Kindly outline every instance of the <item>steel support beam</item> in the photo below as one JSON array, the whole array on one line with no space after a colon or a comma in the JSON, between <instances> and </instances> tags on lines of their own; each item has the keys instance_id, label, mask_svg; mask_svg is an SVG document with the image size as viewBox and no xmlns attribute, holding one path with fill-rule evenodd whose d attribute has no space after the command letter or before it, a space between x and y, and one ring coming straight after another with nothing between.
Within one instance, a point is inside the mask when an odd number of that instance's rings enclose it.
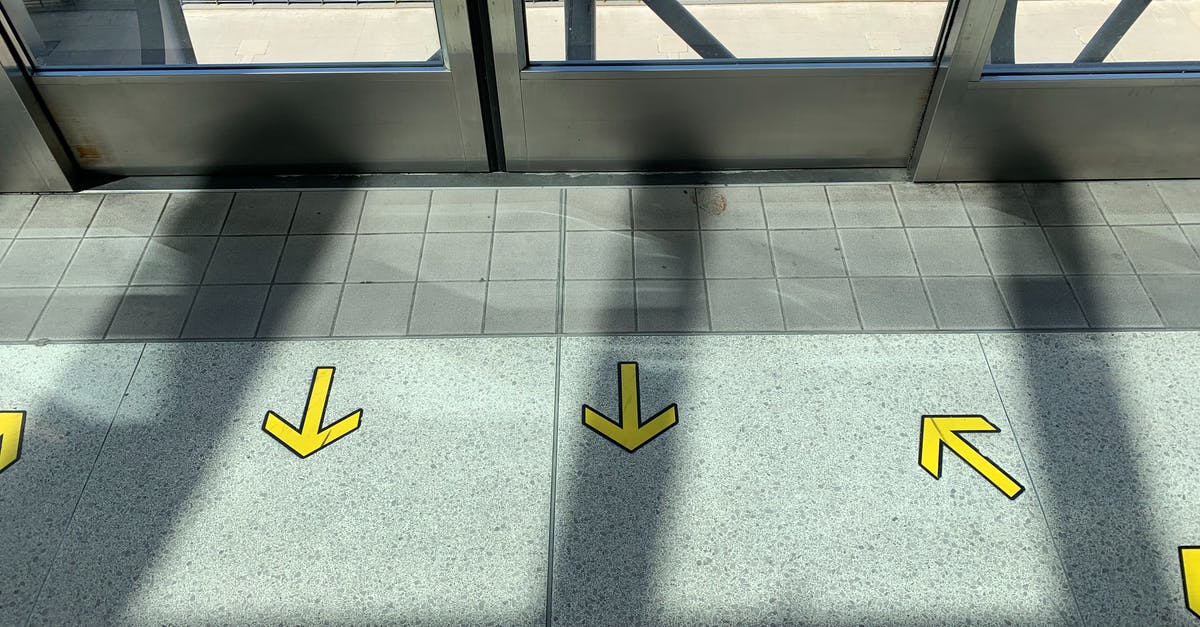
<instances>
[{"instance_id":1,"label":"steel support beam","mask_svg":"<svg viewBox=\"0 0 1200 627\"><path fill-rule=\"evenodd\" d=\"M1076 59L1075 63L1099 63L1104 61L1138 18L1149 4L1151 0L1121 0L1121 1L1085 46Z\"/></svg>"},{"instance_id":2,"label":"steel support beam","mask_svg":"<svg viewBox=\"0 0 1200 627\"><path fill-rule=\"evenodd\" d=\"M589 61L597 59L595 49L596 37L595 0L565 0L566 56L567 61Z\"/></svg>"},{"instance_id":3,"label":"steel support beam","mask_svg":"<svg viewBox=\"0 0 1200 627\"><path fill-rule=\"evenodd\" d=\"M1015 64L1015 27L1017 4L1017 0L1005 0L996 32L993 38L991 47L990 64Z\"/></svg>"},{"instance_id":4,"label":"steel support beam","mask_svg":"<svg viewBox=\"0 0 1200 627\"><path fill-rule=\"evenodd\" d=\"M642 0L648 7L691 48L704 59L732 59L736 57L677 0Z\"/></svg>"}]
</instances>

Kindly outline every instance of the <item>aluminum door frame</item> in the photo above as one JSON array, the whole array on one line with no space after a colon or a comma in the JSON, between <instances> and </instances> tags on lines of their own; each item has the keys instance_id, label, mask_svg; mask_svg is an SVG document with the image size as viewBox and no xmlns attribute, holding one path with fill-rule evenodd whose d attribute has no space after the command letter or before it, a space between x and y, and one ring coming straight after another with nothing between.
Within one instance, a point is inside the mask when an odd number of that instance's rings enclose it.
<instances>
[{"instance_id":1,"label":"aluminum door frame","mask_svg":"<svg viewBox=\"0 0 1200 627\"><path fill-rule=\"evenodd\" d=\"M527 60L522 0L487 0L505 158L509 171L529 171L824 168L828 167L907 168L936 71L935 62L823 62L711 64L606 64L531 66Z\"/></svg>"},{"instance_id":2,"label":"aluminum door frame","mask_svg":"<svg viewBox=\"0 0 1200 627\"><path fill-rule=\"evenodd\" d=\"M347 174L396 171L451 172L488 171L489 164L467 0L436 0L443 67L393 64L214 66L123 69L37 70L30 72L32 84L82 172L112 175L209 175L219 173L289 174L331 170Z\"/></svg>"},{"instance_id":3,"label":"aluminum door frame","mask_svg":"<svg viewBox=\"0 0 1200 627\"><path fill-rule=\"evenodd\" d=\"M965 0L964 18L952 25L945 55L940 62L930 107L916 147L912 169L915 182L956 181L1172 178L1200 178L1200 63L1160 64L1125 64L1112 68L1014 68L1003 73L983 73L1004 6L1004 0Z\"/></svg>"}]
</instances>

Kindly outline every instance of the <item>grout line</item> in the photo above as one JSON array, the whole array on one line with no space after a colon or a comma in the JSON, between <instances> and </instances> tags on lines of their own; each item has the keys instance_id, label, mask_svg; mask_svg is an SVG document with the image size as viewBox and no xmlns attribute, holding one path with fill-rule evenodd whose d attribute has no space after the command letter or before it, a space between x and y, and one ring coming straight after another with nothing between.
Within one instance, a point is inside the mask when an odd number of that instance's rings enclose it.
<instances>
[{"instance_id":1,"label":"grout line","mask_svg":"<svg viewBox=\"0 0 1200 627\"><path fill-rule=\"evenodd\" d=\"M179 332L176 338L182 338L186 328L187 322L189 322L195 306L199 299L199 295L204 287L203 281L209 270L214 259L219 246L222 232L228 220L236 194L231 194L229 198L229 204L226 208L220 224L216 230L217 235L203 237L212 237L212 246L205 264L199 275L198 283L194 292L193 297L189 305Z\"/></svg>"},{"instance_id":2,"label":"grout line","mask_svg":"<svg viewBox=\"0 0 1200 627\"><path fill-rule=\"evenodd\" d=\"M1017 435L1015 424L1010 417L1008 409L1001 391L981 336L976 333L976 338L995 391L1010 430L1010 434L1019 454L1029 482L1029 490L1032 494L1046 526L1047 537L1054 551L1062 570L1066 585L1071 596L1080 624L1088 624L1083 618L1083 612L1075 591L1071 584L1066 563L1052 531L1052 527L1042 499L1038 491L1026 456Z\"/></svg>"},{"instance_id":3,"label":"grout line","mask_svg":"<svg viewBox=\"0 0 1200 627\"><path fill-rule=\"evenodd\" d=\"M350 253L347 259L346 267L341 284L334 310L334 314L330 324L329 336L333 338L335 326L340 313L345 290L349 282L348 277L351 265L353 261L358 239L359 232L365 207L367 192L363 192L362 197L362 201L359 207L359 214L352 238Z\"/></svg>"},{"instance_id":4,"label":"grout line","mask_svg":"<svg viewBox=\"0 0 1200 627\"><path fill-rule=\"evenodd\" d=\"M272 276L272 281L268 290L262 306L260 310L253 337L258 338L262 330L263 321L266 319L266 313L269 307L271 297L274 291L275 283L275 279L278 275L285 254L288 247L288 242L291 236L289 235L294 225L298 212L299 205L304 192L296 193L296 201L292 211L288 226L283 235L283 244L280 249L275 265Z\"/></svg>"},{"instance_id":5,"label":"grout line","mask_svg":"<svg viewBox=\"0 0 1200 627\"><path fill-rule=\"evenodd\" d=\"M783 302L782 288L781 288L777 262L775 256L775 247L771 235L771 230L768 225L766 232L768 247L768 253L771 261L772 269L781 316L781 321L785 330L788 330L788 322L785 308ZM763 197L761 188L758 189L759 195L760 205L765 225L766 223L765 200Z\"/></svg>"},{"instance_id":6,"label":"grout line","mask_svg":"<svg viewBox=\"0 0 1200 627\"><path fill-rule=\"evenodd\" d=\"M74 249L63 269L59 274L52 289L51 293L45 304L40 311L37 318L34 322L26 339L31 339L33 334L45 313L49 308L50 304L58 293L61 282L70 268L83 242L82 235L78 240Z\"/></svg>"},{"instance_id":7,"label":"grout line","mask_svg":"<svg viewBox=\"0 0 1200 627\"><path fill-rule=\"evenodd\" d=\"M498 190L492 190L492 228L489 239L489 246L484 277L484 286L483 299L481 313L481 319L479 327L482 335L486 330L486 326L488 297L492 280L491 274L492 262L492 258L495 248L495 244L496 232L495 228L498 215Z\"/></svg>"},{"instance_id":8,"label":"grout line","mask_svg":"<svg viewBox=\"0 0 1200 627\"><path fill-rule=\"evenodd\" d=\"M421 242L418 248L418 254L416 264L416 268L413 279L409 310L405 326L405 333L406 337L410 333L413 316L415 312L415 307L420 276L420 271L423 260L423 255L425 243L428 235L428 226L431 218L432 208L432 190L426 196L426 205L425 218L421 234Z\"/></svg>"},{"instance_id":9,"label":"grout line","mask_svg":"<svg viewBox=\"0 0 1200 627\"><path fill-rule=\"evenodd\" d=\"M125 284L124 289L111 318L106 326L102 336L107 338L126 299L133 286L132 282L147 253L149 246L153 240L153 235L164 216L166 207L172 195L167 193L154 224L151 228L137 260L130 271Z\"/></svg>"},{"instance_id":10,"label":"grout line","mask_svg":"<svg viewBox=\"0 0 1200 627\"><path fill-rule=\"evenodd\" d=\"M556 340L556 349L554 387L554 409L552 421L550 489L549 511L545 620L546 627L552 625L553 609L554 535L555 526L557 487L558 440L561 406L561 389L562 337L558 336Z\"/></svg>"},{"instance_id":11,"label":"grout line","mask_svg":"<svg viewBox=\"0 0 1200 627\"><path fill-rule=\"evenodd\" d=\"M130 372L129 378L121 396L118 401L100 444L97 448L94 460L82 485L75 503L67 519L59 546L51 560L45 576L30 606L30 612L25 624L31 625L40 599L66 545L78 510L102 455L108 438L116 419L120 414L124 401L128 397L130 389L148 345L143 343L137 359Z\"/></svg>"},{"instance_id":12,"label":"grout line","mask_svg":"<svg viewBox=\"0 0 1200 627\"><path fill-rule=\"evenodd\" d=\"M567 217L566 213L567 193L566 188L560 188L559 193L559 254L556 291L555 333L562 333L564 328L565 310L565 278Z\"/></svg>"}]
</instances>

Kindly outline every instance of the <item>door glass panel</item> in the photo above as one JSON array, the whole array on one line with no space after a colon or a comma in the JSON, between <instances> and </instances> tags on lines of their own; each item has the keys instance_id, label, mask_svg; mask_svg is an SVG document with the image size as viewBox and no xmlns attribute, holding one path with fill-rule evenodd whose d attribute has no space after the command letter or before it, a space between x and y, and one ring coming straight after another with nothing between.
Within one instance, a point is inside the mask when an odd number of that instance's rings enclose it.
<instances>
[{"instance_id":1,"label":"door glass panel","mask_svg":"<svg viewBox=\"0 0 1200 627\"><path fill-rule=\"evenodd\" d=\"M1131 62L1175 62L1200 60L1200 0L1043 0L1007 0L993 42L990 61L992 65L1035 64L1085 64Z\"/></svg>"},{"instance_id":2,"label":"door glass panel","mask_svg":"<svg viewBox=\"0 0 1200 627\"><path fill-rule=\"evenodd\" d=\"M0 0L34 63L41 68L68 67L78 68L171 65L312 64L329 63L413 63L441 65L437 20L433 1L363 2L331 0L320 3L272 2L234 2L205 0Z\"/></svg>"},{"instance_id":3,"label":"door glass panel","mask_svg":"<svg viewBox=\"0 0 1200 627\"><path fill-rule=\"evenodd\" d=\"M943 1L898 1L890 0L830 2L751 0L573 0L557 1L525 0L525 12L529 58L531 62L651 61L655 62L702 59L712 62L795 59L931 59L935 51L947 6Z\"/></svg>"}]
</instances>

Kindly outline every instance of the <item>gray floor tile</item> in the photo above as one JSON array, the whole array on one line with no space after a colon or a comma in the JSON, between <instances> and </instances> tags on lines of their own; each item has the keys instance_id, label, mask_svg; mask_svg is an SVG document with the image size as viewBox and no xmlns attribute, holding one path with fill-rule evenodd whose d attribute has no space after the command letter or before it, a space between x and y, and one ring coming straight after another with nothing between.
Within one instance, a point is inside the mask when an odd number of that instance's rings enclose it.
<instances>
[{"instance_id":1,"label":"gray floor tile","mask_svg":"<svg viewBox=\"0 0 1200 627\"><path fill-rule=\"evenodd\" d=\"M481 334L485 305L485 294L486 284L481 282L456 282L426 283L417 283L415 294L415 299L408 332L414 335Z\"/></svg>"},{"instance_id":2,"label":"gray floor tile","mask_svg":"<svg viewBox=\"0 0 1200 627\"><path fill-rule=\"evenodd\" d=\"M636 285L637 317L637 331L642 332L678 332L693 331L702 332L710 329L705 281L696 279L690 280L637 280Z\"/></svg>"},{"instance_id":3,"label":"gray floor tile","mask_svg":"<svg viewBox=\"0 0 1200 627\"><path fill-rule=\"evenodd\" d=\"M571 333L625 332L636 331L635 294L634 282L610 280L600 281L576 281L568 280L564 282L562 332Z\"/></svg>"},{"instance_id":4,"label":"gray floor tile","mask_svg":"<svg viewBox=\"0 0 1200 627\"><path fill-rule=\"evenodd\" d=\"M708 187L696 189L696 197L701 229L765 229L766 225L759 188L755 187Z\"/></svg>"},{"instance_id":5,"label":"gray floor tile","mask_svg":"<svg viewBox=\"0 0 1200 627\"><path fill-rule=\"evenodd\" d=\"M992 272L998 275L1036 275L1061 273L1061 269L1047 241L1042 229L1035 227L1006 227L1002 228L980 228L975 230Z\"/></svg>"},{"instance_id":6,"label":"gray floor tile","mask_svg":"<svg viewBox=\"0 0 1200 627\"><path fill-rule=\"evenodd\" d=\"M990 274L979 243L973 230L968 228L925 228L921 229L908 229L907 233L911 244L917 267L921 274L928 276L985 276Z\"/></svg>"},{"instance_id":7,"label":"gray floor tile","mask_svg":"<svg viewBox=\"0 0 1200 627\"><path fill-rule=\"evenodd\" d=\"M633 228L645 230L680 229L695 229L699 227L697 202L695 190L691 188L634 188L632 194Z\"/></svg>"},{"instance_id":8,"label":"gray floor tile","mask_svg":"<svg viewBox=\"0 0 1200 627\"><path fill-rule=\"evenodd\" d=\"M52 287L56 285L67 267L80 241L72 239L38 239L34 240L14 240L0 263L0 287Z\"/></svg>"},{"instance_id":9,"label":"gray floor tile","mask_svg":"<svg viewBox=\"0 0 1200 627\"><path fill-rule=\"evenodd\" d=\"M119 237L121 238L85 238L81 243L60 282L63 286L123 286L128 284L147 245L148 238Z\"/></svg>"},{"instance_id":10,"label":"gray floor tile","mask_svg":"<svg viewBox=\"0 0 1200 627\"><path fill-rule=\"evenodd\" d=\"M367 192L359 226L359 233L421 233L425 230L430 204L431 192L424 190L372 190Z\"/></svg>"},{"instance_id":11,"label":"gray floor tile","mask_svg":"<svg viewBox=\"0 0 1200 627\"><path fill-rule=\"evenodd\" d=\"M289 283L341 282L345 280L354 242L354 235L291 235L287 239L274 279L276 282Z\"/></svg>"},{"instance_id":12,"label":"gray floor tile","mask_svg":"<svg viewBox=\"0 0 1200 627\"><path fill-rule=\"evenodd\" d=\"M86 237L123 236L148 236L153 233L168 199L168 194L160 193L132 193L128 194L106 194L86 232Z\"/></svg>"},{"instance_id":13,"label":"gray floor tile","mask_svg":"<svg viewBox=\"0 0 1200 627\"><path fill-rule=\"evenodd\" d=\"M1200 178L1190 180L1161 180L1154 183L1158 191L1179 223L1195 223L1200 222Z\"/></svg>"},{"instance_id":14,"label":"gray floor tile","mask_svg":"<svg viewBox=\"0 0 1200 627\"><path fill-rule=\"evenodd\" d=\"M555 188L505 188L499 190L496 203L496 231L558 231L560 227L561 206L563 190Z\"/></svg>"},{"instance_id":15,"label":"gray floor tile","mask_svg":"<svg viewBox=\"0 0 1200 627\"><path fill-rule=\"evenodd\" d=\"M918 274L904 229L841 229L837 232L840 238L848 272L852 276L914 276Z\"/></svg>"},{"instance_id":16,"label":"gray floor tile","mask_svg":"<svg viewBox=\"0 0 1200 627\"><path fill-rule=\"evenodd\" d=\"M421 281L467 280L472 281L481 281L487 279L491 239L491 233L429 233L425 237L418 276Z\"/></svg>"},{"instance_id":17,"label":"gray floor tile","mask_svg":"<svg viewBox=\"0 0 1200 627\"><path fill-rule=\"evenodd\" d=\"M211 260L202 282L211 284L218 283L271 283L286 238L282 236L253 236L251 237L223 237L218 240Z\"/></svg>"},{"instance_id":18,"label":"gray floor tile","mask_svg":"<svg viewBox=\"0 0 1200 627\"><path fill-rule=\"evenodd\" d=\"M707 283L707 288L712 331L775 331L785 329L778 288L775 279L709 279Z\"/></svg>"},{"instance_id":19,"label":"gray floor tile","mask_svg":"<svg viewBox=\"0 0 1200 627\"><path fill-rule=\"evenodd\" d=\"M353 282L414 281L416 278L424 236L420 234L360 234L357 238L350 263L347 280Z\"/></svg>"},{"instance_id":20,"label":"gray floor tile","mask_svg":"<svg viewBox=\"0 0 1200 627\"><path fill-rule=\"evenodd\" d=\"M826 187L835 224L839 227L872 227L901 226L901 222L891 189L888 185L877 184L873 185L830 185Z\"/></svg>"},{"instance_id":21,"label":"gray floor tile","mask_svg":"<svg viewBox=\"0 0 1200 627\"><path fill-rule=\"evenodd\" d=\"M991 277L928 277L925 282L938 329L1005 329L1012 328L1004 303Z\"/></svg>"},{"instance_id":22,"label":"gray floor tile","mask_svg":"<svg viewBox=\"0 0 1200 627\"><path fill-rule=\"evenodd\" d=\"M830 278L801 278L799 279L780 279L779 284L786 329L790 331L811 330L857 330L861 328L848 279Z\"/></svg>"},{"instance_id":23,"label":"gray floor tile","mask_svg":"<svg viewBox=\"0 0 1200 627\"><path fill-rule=\"evenodd\" d=\"M77 340L102 339L121 301L124 288L93 287L61 288L56 290L31 333L30 339Z\"/></svg>"},{"instance_id":24,"label":"gray floor tile","mask_svg":"<svg viewBox=\"0 0 1200 627\"><path fill-rule=\"evenodd\" d=\"M1015 326L1019 328L1085 328L1087 323L1073 294L1066 280L1061 277L997 277L997 281Z\"/></svg>"},{"instance_id":25,"label":"gray floor tile","mask_svg":"<svg viewBox=\"0 0 1200 627\"><path fill-rule=\"evenodd\" d=\"M281 622L353 623L444 622L531 624L544 622L552 431L547 428L554 411L554 339L502 338L483 341L379 341L159 344L148 348L76 512L76 519L33 621L37 624L128 622L138 624ZM300 420L315 364L337 366L329 404L329 419L363 408L362 428L303 461L261 431L263 415L269 408L291 422ZM319 549L297 550L297 538L320 538ZM489 429L463 427L486 420Z\"/></svg>"},{"instance_id":26,"label":"gray floor tile","mask_svg":"<svg viewBox=\"0 0 1200 627\"><path fill-rule=\"evenodd\" d=\"M254 192L238 192L235 196L230 210L224 224L222 233L226 235L283 235L288 233L298 204L300 194L296 192L278 192L256 191Z\"/></svg>"},{"instance_id":27,"label":"gray floor tile","mask_svg":"<svg viewBox=\"0 0 1200 627\"><path fill-rule=\"evenodd\" d=\"M488 286L484 325L484 332L504 334L519 333L553 333L556 329L558 310L558 281L491 281Z\"/></svg>"},{"instance_id":28,"label":"gray floor tile","mask_svg":"<svg viewBox=\"0 0 1200 627\"><path fill-rule=\"evenodd\" d=\"M1112 228L1137 273L1183 273L1200 272L1200 259L1178 226L1126 226Z\"/></svg>"},{"instance_id":29,"label":"gray floor tile","mask_svg":"<svg viewBox=\"0 0 1200 627\"><path fill-rule=\"evenodd\" d=\"M68 194L64 195L41 195L17 236L23 238L39 238L54 237L75 238L83 236L104 196L96 194Z\"/></svg>"},{"instance_id":30,"label":"gray floor tile","mask_svg":"<svg viewBox=\"0 0 1200 627\"><path fill-rule=\"evenodd\" d=\"M971 224L956 186L952 184L910 184L896 184L892 186L903 222L907 227L938 227L967 226Z\"/></svg>"},{"instance_id":31,"label":"gray floor tile","mask_svg":"<svg viewBox=\"0 0 1200 627\"><path fill-rule=\"evenodd\" d=\"M707 278L762 278L775 276L768 237L765 230L746 231L704 231L701 236L703 249L704 273Z\"/></svg>"},{"instance_id":32,"label":"gray floor tile","mask_svg":"<svg viewBox=\"0 0 1200 627\"><path fill-rule=\"evenodd\" d=\"M1073 291L1090 325L1095 328L1138 327L1156 327L1163 326L1159 316L1142 286L1138 276L1101 276L1067 276Z\"/></svg>"},{"instance_id":33,"label":"gray floor tile","mask_svg":"<svg viewBox=\"0 0 1200 627\"><path fill-rule=\"evenodd\" d=\"M1037 224L1037 220L1021 185L1016 183L959 183L958 188L973 226L1017 226Z\"/></svg>"},{"instance_id":34,"label":"gray floor tile","mask_svg":"<svg viewBox=\"0 0 1200 627\"><path fill-rule=\"evenodd\" d=\"M1044 231L1059 262L1064 271L1070 274L1132 274L1133 269L1110 228L1106 226L1084 226L1080 227L1046 227Z\"/></svg>"},{"instance_id":35,"label":"gray floor tile","mask_svg":"<svg viewBox=\"0 0 1200 627\"><path fill-rule=\"evenodd\" d=\"M491 259L489 277L493 279L557 279L559 272L560 237L558 232L508 232L495 234L492 242Z\"/></svg>"},{"instance_id":36,"label":"gray floor tile","mask_svg":"<svg viewBox=\"0 0 1200 627\"><path fill-rule=\"evenodd\" d=\"M132 284L137 285L164 284L197 284L201 281L217 241L217 237L155 237L150 240L132 279Z\"/></svg>"},{"instance_id":37,"label":"gray floor tile","mask_svg":"<svg viewBox=\"0 0 1200 627\"><path fill-rule=\"evenodd\" d=\"M125 294L106 335L106 339L171 339L179 337L188 313L194 300L197 288L190 286L153 286L151 287L130 287Z\"/></svg>"},{"instance_id":38,"label":"gray floor tile","mask_svg":"<svg viewBox=\"0 0 1200 627\"><path fill-rule=\"evenodd\" d=\"M333 336L396 336L405 334L411 309L414 287L413 283L378 283L374 284L347 284L342 294L333 330Z\"/></svg>"},{"instance_id":39,"label":"gray floor tile","mask_svg":"<svg viewBox=\"0 0 1200 627\"><path fill-rule=\"evenodd\" d=\"M565 275L566 279L617 278L633 278L633 239L631 233L626 231L581 231L566 233L565 250Z\"/></svg>"},{"instance_id":40,"label":"gray floor tile","mask_svg":"<svg viewBox=\"0 0 1200 627\"><path fill-rule=\"evenodd\" d=\"M1027 197L1042 225L1098 225L1105 224L1104 218L1085 182L1049 182L1047 183L1027 183L1023 185Z\"/></svg>"},{"instance_id":41,"label":"gray floor tile","mask_svg":"<svg viewBox=\"0 0 1200 627\"><path fill-rule=\"evenodd\" d=\"M166 204L164 211L155 229L155 235L164 236L179 236L190 235L194 236L219 234L231 206L234 194L226 192L190 192L186 193L172 193Z\"/></svg>"},{"instance_id":42,"label":"gray floor tile","mask_svg":"<svg viewBox=\"0 0 1200 627\"><path fill-rule=\"evenodd\" d=\"M360 191L340 190L336 191L310 191L302 192L290 232L294 234L351 234L356 232L363 208L366 192Z\"/></svg>"},{"instance_id":43,"label":"gray floor tile","mask_svg":"<svg viewBox=\"0 0 1200 627\"><path fill-rule=\"evenodd\" d=\"M1143 285L1155 304L1165 324L1170 327L1200 327L1200 276L1141 276Z\"/></svg>"},{"instance_id":44,"label":"gray floor tile","mask_svg":"<svg viewBox=\"0 0 1200 627\"><path fill-rule=\"evenodd\" d=\"M1097 204L1110 225L1126 224L1174 224L1175 220L1157 192L1153 183L1148 181L1096 181L1088 183Z\"/></svg>"},{"instance_id":45,"label":"gray floor tile","mask_svg":"<svg viewBox=\"0 0 1200 627\"><path fill-rule=\"evenodd\" d=\"M566 230L624 230L632 228L631 203L631 190L624 188L567 188L565 204L566 208Z\"/></svg>"},{"instance_id":46,"label":"gray floor tile","mask_svg":"<svg viewBox=\"0 0 1200 627\"><path fill-rule=\"evenodd\" d=\"M832 229L818 230L776 230L769 233L776 275L780 277L796 277L817 276L830 277L847 275L836 231Z\"/></svg>"},{"instance_id":47,"label":"gray floor tile","mask_svg":"<svg viewBox=\"0 0 1200 627\"><path fill-rule=\"evenodd\" d=\"M490 232L493 228L497 193L494 189L461 188L453 189L434 190L432 194L427 230L431 232L485 231Z\"/></svg>"},{"instance_id":48,"label":"gray floor tile","mask_svg":"<svg viewBox=\"0 0 1200 627\"><path fill-rule=\"evenodd\" d=\"M698 231L639 231L634 233L634 270L637 278L702 278L704 274L700 245L700 235Z\"/></svg>"},{"instance_id":49,"label":"gray floor tile","mask_svg":"<svg viewBox=\"0 0 1200 627\"><path fill-rule=\"evenodd\" d=\"M0 194L0 239L11 239L17 236L18 232L30 213L39 196L35 194L6 194Z\"/></svg>"},{"instance_id":50,"label":"gray floor tile","mask_svg":"<svg viewBox=\"0 0 1200 627\"><path fill-rule=\"evenodd\" d=\"M914 278L855 278L851 281L863 328L869 330L925 330L935 328L935 322L930 310L930 306L920 279Z\"/></svg>"},{"instance_id":51,"label":"gray floor tile","mask_svg":"<svg viewBox=\"0 0 1200 627\"><path fill-rule=\"evenodd\" d=\"M1195 451L1200 450L1200 423L1191 408L1200 403L1194 376L1200 360L1200 340L1195 333L1123 333L986 335L982 341L1044 511L1086 625L1183 625L1196 622L1184 605L1177 546L1191 543L1200 524L1200 486L1194 481Z\"/></svg>"},{"instance_id":52,"label":"gray floor tile","mask_svg":"<svg viewBox=\"0 0 1200 627\"><path fill-rule=\"evenodd\" d=\"M680 422L631 456L574 420L559 420L552 589L554 624L659 625L738 624L767 625L920 625L967 622L1061 625L1076 624L1070 592L1036 500L1025 495L1012 502L949 454L942 479L936 482L917 466L916 446L922 413L980 413L1000 427L1001 433L969 435L965 438L1028 486L1019 451L974 336L838 336L565 338L562 343L561 406L568 417L585 403L613 418L618 413L617 361L639 363L641 406L646 417L675 402Z\"/></svg>"},{"instance_id":53,"label":"gray floor tile","mask_svg":"<svg viewBox=\"0 0 1200 627\"><path fill-rule=\"evenodd\" d=\"M254 336L267 298L269 286L263 285L233 285L229 286L204 286L199 289L195 302L189 314L182 333L183 338L249 338Z\"/></svg>"},{"instance_id":54,"label":"gray floor tile","mask_svg":"<svg viewBox=\"0 0 1200 627\"><path fill-rule=\"evenodd\" d=\"M256 333L258 337L326 337L330 335L334 322L342 289L342 284L299 284L285 285L277 284L272 286Z\"/></svg>"},{"instance_id":55,"label":"gray floor tile","mask_svg":"<svg viewBox=\"0 0 1200 627\"><path fill-rule=\"evenodd\" d=\"M772 229L805 228L828 228L834 225L828 198L824 186L816 185L802 186L765 186L761 188L762 199L768 227Z\"/></svg>"},{"instance_id":56,"label":"gray floor tile","mask_svg":"<svg viewBox=\"0 0 1200 627\"><path fill-rule=\"evenodd\" d=\"M10 288L0 290L0 340L10 341L15 340L23 340L27 338L53 291L53 288Z\"/></svg>"},{"instance_id":57,"label":"gray floor tile","mask_svg":"<svg viewBox=\"0 0 1200 627\"><path fill-rule=\"evenodd\" d=\"M4 590L0 608L0 625L24 625L28 620L41 587L49 572L85 483L129 381L143 346L135 344L111 345L0 346L0 354L6 363L20 364L4 373L3 409L26 411L20 458L0 475L0 528L5 530L4 559L0 559L0 577ZM7 313L0 307L0 318ZM80 621L70 618L63 623Z\"/></svg>"}]
</instances>

